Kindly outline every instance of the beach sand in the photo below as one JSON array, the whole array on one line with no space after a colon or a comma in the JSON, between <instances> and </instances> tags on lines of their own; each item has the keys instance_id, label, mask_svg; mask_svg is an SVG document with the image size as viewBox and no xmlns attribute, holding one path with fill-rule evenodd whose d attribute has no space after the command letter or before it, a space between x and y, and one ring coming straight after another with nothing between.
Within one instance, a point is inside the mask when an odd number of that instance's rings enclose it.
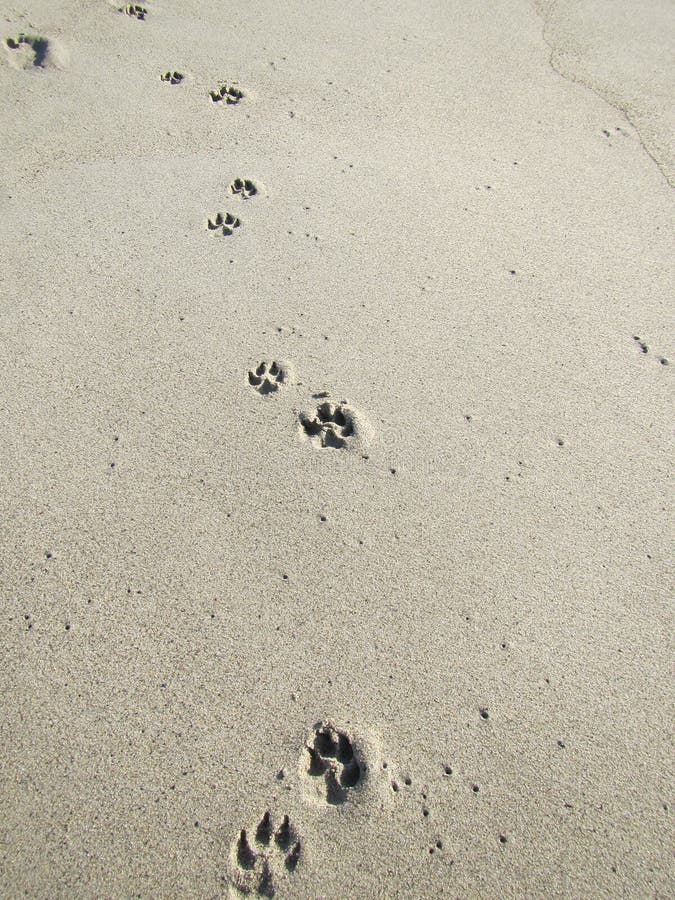
<instances>
[{"instance_id":1,"label":"beach sand","mask_svg":"<svg viewBox=\"0 0 675 900\"><path fill-rule=\"evenodd\" d=\"M146 0L126 12L111 2L33 2L3 9L0 60L3 177L0 201L0 544L1 550L0 895L10 898L211 898L246 895L309 898L668 898L675 895L672 861L672 575L669 571L673 254L672 4L541 2L256 2Z\"/></svg>"}]
</instances>

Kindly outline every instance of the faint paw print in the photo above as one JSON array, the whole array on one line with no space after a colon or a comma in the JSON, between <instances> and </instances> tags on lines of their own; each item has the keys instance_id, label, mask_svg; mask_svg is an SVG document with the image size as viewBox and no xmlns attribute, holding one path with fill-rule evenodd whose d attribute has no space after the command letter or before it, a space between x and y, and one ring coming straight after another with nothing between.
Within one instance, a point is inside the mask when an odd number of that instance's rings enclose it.
<instances>
[{"instance_id":1,"label":"faint paw print","mask_svg":"<svg viewBox=\"0 0 675 900\"><path fill-rule=\"evenodd\" d=\"M300 422L305 433L315 445L325 448L330 447L339 449L348 447L349 438L353 437L355 433L355 427L353 415L344 402L336 404L325 402L318 406L315 414L312 418L304 413L300 414Z\"/></svg>"},{"instance_id":2,"label":"faint paw print","mask_svg":"<svg viewBox=\"0 0 675 900\"><path fill-rule=\"evenodd\" d=\"M259 193L258 188L254 182L249 179L236 178L231 184L229 188L231 194L236 195L245 200L250 198Z\"/></svg>"},{"instance_id":3,"label":"faint paw print","mask_svg":"<svg viewBox=\"0 0 675 900\"><path fill-rule=\"evenodd\" d=\"M241 224L240 219L229 213L223 214L219 212L214 217L207 220L207 229L211 231L219 231L226 236L232 235L235 228L238 228Z\"/></svg>"},{"instance_id":4,"label":"faint paw print","mask_svg":"<svg viewBox=\"0 0 675 900\"><path fill-rule=\"evenodd\" d=\"M289 816L285 815L280 825L275 829L270 811L266 811L257 826L252 843L246 829L242 829L232 848L231 857L231 881L241 893L264 897L274 897L278 880L285 876L284 871L290 875L294 874L300 859L302 850L301 841L295 828L290 821Z\"/></svg>"},{"instance_id":5,"label":"faint paw print","mask_svg":"<svg viewBox=\"0 0 675 900\"><path fill-rule=\"evenodd\" d=\"M222 84L215 90L208 92L213 103L224 102L229 105L236 105L244 98L244 92L234 86L226 84Z\"/></svg>"},{"instance_id":6,"label":"faint paw print","mask_svg":"<svg viewBox=\"0 0 675 900\"><path fill-rule=\"evenodd\" d=\"M249 384L253 386L260 394L265 395L277 392L281 386L285 383L287 376L285 369L277 361L272 361L269 365L264 360L253 370L249 370L248 375Z\"/></svg>"}]
</instances>

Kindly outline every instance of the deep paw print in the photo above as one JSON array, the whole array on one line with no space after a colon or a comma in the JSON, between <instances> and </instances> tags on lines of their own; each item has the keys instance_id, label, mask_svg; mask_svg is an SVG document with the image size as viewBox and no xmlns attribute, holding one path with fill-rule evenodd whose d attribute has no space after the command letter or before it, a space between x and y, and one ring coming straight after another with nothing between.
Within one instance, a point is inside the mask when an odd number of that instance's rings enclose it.
<instances>
[{"instance_id":1,"label":"deep paw print","mask_svg":"<svg viewBox=\"0 0 675 900\"><path fill-rule=\"evenodd\" d=\"M259 189L255 182L249 179L236 178L230 185L229 188L230 193L245 200L249 199L255 196L259 193Z\"/></svg>"},{"instance_id":2,"label":"deep paw print","mask_svg":"<svg viewBox=\"0 0 675 900\"><path fill-rule=\"evenodd\" d=\"M257 826L252 841L246 829L242 829L232 848L231 855L231 871L233 884L241 893L264 897L273 897L276 892L276 885L281 878L294 873L300 860L302 849L302 843L297 831L290 821L289 816L285 815L279 825L275 828L270 811L266 811Z\"/></svg>"},{"instance_id":3,"label":"deep paw print","mask_svg":"<svg viewBox=\"0 0 675 900\"><path fill-rule=\"evenodd\" d=\"M330 447L340 449L348 447L348 443L355 433L355 425L352 413L344 402L333 404L327 401L318 406L314 416L309 416L303 413L300 416L300 422L305 433L316 445L322 448Z\"/></svg>"},{"instance_id":4,"label":"deep paw print","mask_svg":"<svg viewBox=\"0 0 675 900\"><path fill-rule=\"evenodd\" d=\"M148 12L146 8L140 5L134 4L129 4L123 7L124 14L137 19L144 22Z\"/></svg>"},{"instance_id":5,"label":"deep paw print","mask_svg":"<svg viewBox=\"0 0 675 900\"><path fill-rule=\"evenodd\" d=\"M359 761L353 744L347 734L328 723L324 722L315 726L312 737L305 747L307 767L306 771L312 780L316 780L316 786L324 800L329 804L336 805L343 803L349 799L350 792L362 781L366 767Z\"/></svg>"},{"instance_id":6,"label":"deep paw print","mask_svg":"<svg viewBox=\"0 0 675 900\"><path fill-rule=\"evenodd\" d=\"M244 98L244 92L235 86L227 84L221 84L218 88L209 92L212 102L217 103L223 102L229 105L236 105Z\"/></svg>"},{"instance_id":7,"label":"deep paw print","mask_svg":"<svg viewBox=\"0 0 675 900\"><path fill-rule=\"evenodd\" d=\"M177 71L168 71L159 77L161 81L174 85L180 84L184 80L185 76L181 73Z\"/></svg>"},{"instance_id":8,"label":"deep paw print","mask_svg":"<svg viewBox=\"0 0 675 900\"><path fill-rule=\"evenodd\" d=\"M43 67L49 51L49 41L45 38L21 33L15 38L7 38L5 42L7 47L11 51L18 51L18 55L25 55L29 63L37 67Z\"/></svg>"},{"instance_id":9,"label":"deep paw print","mask_svg":"<svg viewBox=\"0 0 675 900\"><path fill-rule=\"evenodd\" d=\"M262 395L267 395L277 392L287 379L287 374L283 366L273 360L270 364L262 360L254 370L249 370L248 375L248 382L252 386Z\"/></svg>"},{"instance_id":10,"label":"deep paw print","mask_svg":"<svg viewBox=\"0 0 675 900\"><path fill-rule=\"evenodd\" d=\"M240 219L229 213L223 214L219 212L214 217L207 220L207 229L211 231L216 231L226 236L232 235L235 228L240 227L241 223Z\"/></svg>"}]
</instances>

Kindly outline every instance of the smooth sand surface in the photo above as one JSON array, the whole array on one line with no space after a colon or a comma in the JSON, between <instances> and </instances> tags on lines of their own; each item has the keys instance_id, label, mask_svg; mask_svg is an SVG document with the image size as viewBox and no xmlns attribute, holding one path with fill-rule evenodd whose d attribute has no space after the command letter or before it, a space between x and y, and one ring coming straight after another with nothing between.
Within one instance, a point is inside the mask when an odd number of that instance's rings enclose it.
<instances>
[{"instance_id":1,"label":"smooth sand surface","mask_svg":"<svg viewBox=\"0 0 675 900\"><path fill-rule=\"evenodd\" d=\"M672 862L672 578L669 574L673 259L672 69L674 6L666 2L424 2L145 0L142 20L107 2L35 2L3 9L0 55L2 182L0 193L0 538L1 544L0 893L3 897L120 898L267 896L309 898L669 898L675 895Z\"/></svg>"}]
</instances>

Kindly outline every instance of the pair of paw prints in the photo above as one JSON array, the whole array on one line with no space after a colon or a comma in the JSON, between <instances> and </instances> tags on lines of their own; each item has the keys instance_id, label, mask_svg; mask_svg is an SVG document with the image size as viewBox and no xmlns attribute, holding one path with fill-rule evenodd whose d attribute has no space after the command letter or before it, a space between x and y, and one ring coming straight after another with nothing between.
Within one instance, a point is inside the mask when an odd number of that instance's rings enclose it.
<instances>
[{"instance_id":1,"label":"pair of paw prints","mask_svg":"<svg viewBox=\"0 0 675 900\"><path fill-rule=\"evenodd\" d=\"M241 893L264 897L273 897L276 892L276 885L285 872L291 874L295 872L302 854L302 842L288 815L284 815L280 824L275 826L270 812L266 811L257 825L252 840L246 829L242 829L232 848L230 862L232 884Z\"/></svg>"},{"instance_id":2,"label":"pair of paw prints","mask_svg":"<svg viewBox=\"0 0 675 900\"><path fill-rule=\"evenodd\" d=\"M236 105L245 97L244 92L235 86L228 84L222 84L217 88L209 92L210 100L215 103L223 103L227 105Z\"/></svg>"},{"instance_id":3,"label":"pair of paw prints","mask_svg":"<svg viewBox=\"0 0 675 900\"><path fill-rule=\"evenodd\" d=\"M253 829L242 829L230 848L230 883L237 893L272 898L283 883L289 895L289 879L295 872L303 857L303 840L287 814L276 825L271 813L268 809ZM364 779L366 768L362 755L346 732L323 720L315 725L303 750L300 765L300 774L312 787L312 793L326 804L342 804L355 795L355 789Z\"/></svg>"},{"instance_id":4,"label":"pair of paw prints","mask_svg":"<svg viewBox=\"0 0 675 900\"><path fill-rule=\"evenodd\" d=\"M225 236L229 236L233 234L235 229L240 227L241 223L239 218L230 213L222 213L218 212L215 216L207 220L207 230L214 231L219 233Z\"/></svg>"},{"instance_id":5,"label":"pair of paw prints","mask_svg":"<svg viewBox=\"0 0 675 900\"><path fill-rule=\"evenodd\" d=\"M123 11L126 15L143 22L147 17L148 11L145 7L137 4L129 4L123 7Z\"/></svg>"},{"instance_id":6,"label":"pair of paw prints","mask_svg":"<svg viewBox=\"0 0 675 900\"><path fill-rule=\"evenodd\" d=\"M235 229L242 225L240 218L231 213L219 212L207 220L206 229L210 231L214 231L226 236L232 235ZM262 187L250 179L237 178L228 186L228 191L231 196L247 200L261 193ZM167 76L175 75L180 73L167 73ZM162 76L162 80L167 80L166 76ZM178 83L174 81L170 83Z\"/></svg>"},{"instance_id":7,"label":"pair of paw prints","mask_svg":"<svg viewBox=\"0 0 675 900\"><path fill-rule=\"evenodd\" d=\"M300 434L318 448L347 449L357 439L359 430L355 413L345 400L335 403L326 400L317 406L313 414L299 413ZM248 382L259 394L266 396L277 393L289 380L289 372L285 365L275 360L268 362L263 360L254 368L248 370ZM325 398L326 394L322 392L314 397Z\"/></svg>"}]
</instances>

